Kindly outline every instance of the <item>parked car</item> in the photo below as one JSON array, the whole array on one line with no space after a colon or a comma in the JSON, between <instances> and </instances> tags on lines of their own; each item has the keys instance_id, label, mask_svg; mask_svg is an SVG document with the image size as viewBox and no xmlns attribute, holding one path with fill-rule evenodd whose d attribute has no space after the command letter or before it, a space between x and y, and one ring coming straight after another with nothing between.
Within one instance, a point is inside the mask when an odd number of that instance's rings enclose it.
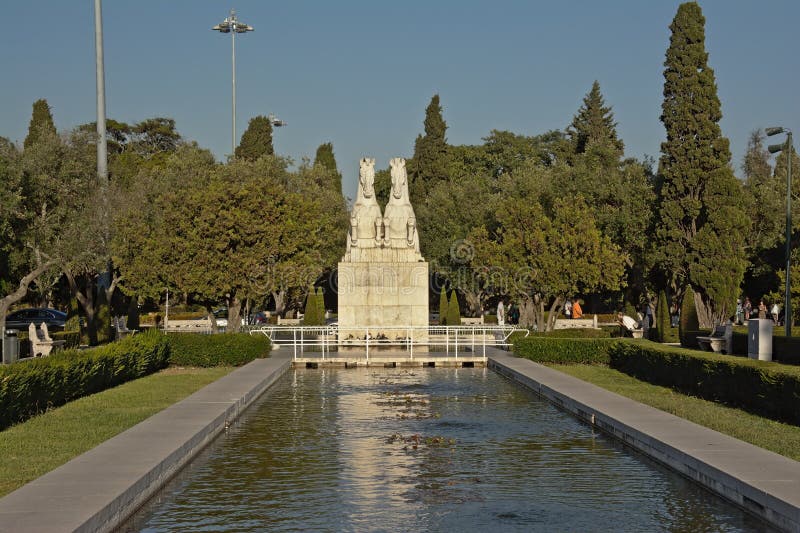
<instances>
[{"instance_id":1,"label":"parked car","mask_svg":"<svg viewBox=\"0 0 800 533\"><path fill-rule=\"evenodd\" d=\"M34 323L38 328L44 321L50 330L63 330L67 317L66 313L55 309L45 308L27 308L15 311L7 315L5 325L6 329L15 329L25 331L28 329L30 323Z\"/></svg>"}]
</instances>

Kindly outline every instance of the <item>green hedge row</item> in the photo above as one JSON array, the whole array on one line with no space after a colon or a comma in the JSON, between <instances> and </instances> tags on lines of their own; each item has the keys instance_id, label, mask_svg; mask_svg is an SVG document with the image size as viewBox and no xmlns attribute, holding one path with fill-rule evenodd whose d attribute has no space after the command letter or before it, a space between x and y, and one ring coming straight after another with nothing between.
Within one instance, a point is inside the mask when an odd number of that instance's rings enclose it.
<instances>
[{"instance_id":1,"label":"green hedge row","mask_svg":"<svg viewBox=\"0 0 800 533\"><path fill-rule=\"evenodd\" d=\"M533 360L542 363L571 364L601 364L608 365L610 361L609 354L612 347L621 342L619 339L605 338L596 339L529 337L516 339L513 345L515 355Z\"/></svg>"},{"instance_id":2,"label":"green hedge row","mask_svg":"<svg viewBox=\"0 0 800 533\"><path fill-rule=\"evenodd\" d=\"M570 328L568 329L559 329L546 332L531 332L529 336L538 337L561 338L611 338L611 329L576 328Z\"/></svg>"},{"instance_id":3,"label":"green hedge row","mask_svg":"<svg viewBox=\"0 0 800 533\"><path fill-rule=\"evenodd\" d=\"M25 420L36 414L76 399L152 373L167 366L169 362L169 346L165 337L156 333L133 336L119 342L84 351L70 350L53 352L52 356L0 367L0 429Z\"/></svg>"},{"instance_id":4,"label":"green hedge row","mask_svg":"<svg viewBox=\"0 0 800 533\"><path fill-rule=\"evenodd\" d=\"M229 333L209 335L190 333L172 333L167 335L171 352L170 363L179 366L209 367L218 366L240 366L258 358L268 357L271 347L269 339L263 335L251 335L243 333Z\"/></svg>"},{"instance_id":5,"label":"green hedge row","mask_svg":"<svg viewBox=\"0 0 800 533\"><path fill-rule=\"evenodd\" d=\"M687 394L741 408L759 415L800 425L800 368L787 366L776 363L753 360L673 347L667 347L647 342L617 342L611 346L609 351L611 367L644 381L673 388Z\"/></svg>"}]
</instances>

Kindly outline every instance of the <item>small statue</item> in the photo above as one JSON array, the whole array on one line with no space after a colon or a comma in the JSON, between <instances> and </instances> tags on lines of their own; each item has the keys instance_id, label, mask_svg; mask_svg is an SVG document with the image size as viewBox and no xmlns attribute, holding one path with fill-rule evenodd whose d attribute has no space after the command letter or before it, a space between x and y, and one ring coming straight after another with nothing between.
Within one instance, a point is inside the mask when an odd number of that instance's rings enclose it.
<instances>
[{"instance_id":1,"label":"small statue","mask_svg":"<svg viewBox=\"0 0 800 533\"><path fill-rule=\"evenodd\" d=\"M378 247L382 238L382 218L380 208L375 197L374 188L374 179L375 175L374 168L375 160L371 158L362 158L360 162L359 183L356 201L351 212L349 236L347 242L347 252L349 253L351 247L366 248Z\"/></svg>"},{"instance_id":2,"label":"small statue","mask_svg":"<svg viewBox=\"0 0 800 533\"><path fill-rule=\"evenodd\" d=\"M389 200L385 209L383 220L384 231L383 246L393 248L413 248L415 252L419 253L419 242L414 211L409 199L408 184L405 158L394 158L390 160L392 185Z\"/></svg>"}]
</instances>

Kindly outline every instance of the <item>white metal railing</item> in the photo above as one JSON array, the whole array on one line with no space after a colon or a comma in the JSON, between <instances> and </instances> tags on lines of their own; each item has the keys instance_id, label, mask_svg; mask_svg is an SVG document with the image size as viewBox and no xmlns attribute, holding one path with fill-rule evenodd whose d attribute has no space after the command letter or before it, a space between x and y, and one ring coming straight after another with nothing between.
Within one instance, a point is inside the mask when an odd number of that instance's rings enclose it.
<instances>
[{"instance_id":1,"label":"white metal railing","mask_svg":"<svg viewBox=\"0 0 800 533\"><path fill-rule=\"evenodd\" d=\"M530 331L511 325L424 326L360 327L345 327L337 325L315 326L263 325L248 327L250 335L261 334L267 336L275 347L292 346L294 359L307 352L319 353L323 361L340 348L363 347L368 361L370 357L370 350L387 347L399 347L408 352L409 358L414 359L414 350L423 347L428 351L445 352L448 356L452 353L457 358L459 353L469 348L473 355L480 351L485 360L487 347L510 347L508 340L513 333L523 333L527 337Z\"/></svg>"}]
</instances>

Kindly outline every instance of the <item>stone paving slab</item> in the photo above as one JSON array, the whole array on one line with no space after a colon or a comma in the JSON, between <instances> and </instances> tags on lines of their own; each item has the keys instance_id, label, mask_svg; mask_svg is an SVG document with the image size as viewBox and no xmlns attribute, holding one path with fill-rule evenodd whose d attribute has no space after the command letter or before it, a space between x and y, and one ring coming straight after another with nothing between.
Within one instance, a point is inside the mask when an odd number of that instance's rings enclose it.
<instances>
[{"instance_id":1,"label":"stone paving slab","mask_svg":"<svg viewBox=\"0 0 800 533\"><path fill-rule=\"evenodd\" d=\"M489 366L505 376L531 389L557 406L628 445L678 472L781 529L800 533L800 463L616 394L568 375L527 360L493 349L489 354Z\"/></svg>"},{"instance_id":2,"label":"stone paving slab","mask_svg":"<svg viewBox=\"0 0 800 533\"><path fill-rule=\"evenodd\" d=\"M76 458L0 499L0 533L87 531L111 531L129 516L183 466L222 431L291 365L290 354L274 354L271 358L255 360Z\"/></svg>"}]
</instances>

